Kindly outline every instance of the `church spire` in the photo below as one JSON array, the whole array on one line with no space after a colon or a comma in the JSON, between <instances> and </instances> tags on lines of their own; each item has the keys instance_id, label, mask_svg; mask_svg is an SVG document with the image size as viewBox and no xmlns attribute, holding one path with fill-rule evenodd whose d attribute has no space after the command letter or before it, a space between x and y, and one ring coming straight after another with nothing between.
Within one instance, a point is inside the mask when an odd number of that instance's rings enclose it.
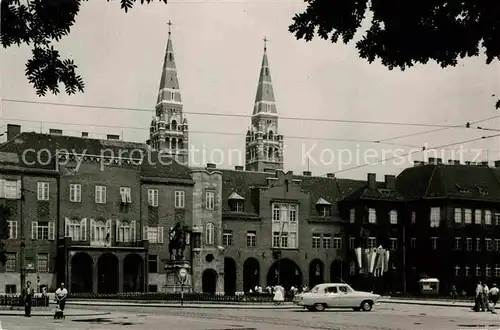
<instances>
[{"instance_id":1,"label":"church spire","mask_svg":"<svg viewBox=\"0 0 500 330\"><path fill-rule=\"evenodd\" d=\"M171 35L171 29L172 23L168 20L168 37L166 50L163 64L156 105L156 112L150 127L150 138L149 143L152 148L159 150L168 150L172 156L185 165L188 165L188 126L187 119L183 113L183 105L180 90Z\"/></svg>"},{"instance_id":2,"label":"church spire","mask_svg":"<svg viewBox=\"0 0 500 330\"><path fill-rule=\"evenodd\" d=\"M267 54L267 43L269 40L264 36L264 49L261 66L257 90L254 104L253 115L260 113L266 113L277 114L277 112L274 95L271 76Z\"/></svg>"},{"instance_id":3,"label":"church spire","mask_svg":"<svg viewBox=\"0 0 500 330\"><path fill-rule=\"evenodd\" d=\"M246 135L246 153L245 168L249 171L264 171L267 169L283 169L283 152L284 146L283 135L278 134L278 118L275 101L267 54L267 45L268 39L264 37L264 51L261 66L260 73L251 122L251 127Z\"/></svg>"}]
</instances>

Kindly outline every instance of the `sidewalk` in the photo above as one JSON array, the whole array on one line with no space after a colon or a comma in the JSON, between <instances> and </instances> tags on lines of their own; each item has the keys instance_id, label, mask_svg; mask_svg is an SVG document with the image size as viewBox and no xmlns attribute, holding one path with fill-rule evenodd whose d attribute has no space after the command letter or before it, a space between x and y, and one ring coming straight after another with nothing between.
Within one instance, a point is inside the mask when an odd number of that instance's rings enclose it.
<instances>
[{"instance_id":1,"label":"sidewalk","mask_svg":"<svg viewBox=\"0 0 500 330\"><path fill-rule=\"evenodd\" d=\"M107 312L98 312L90 310L76 309L66 309L65 312L65 317L72 317L95 316L99 316L112 314ZM46 309L44 310L32 310L31 317L53 317L54 313L54 309ZM20 316L24 317L24 310L0 310L0 316Z\"/></svg>"},{"instance_id":2,"label":"sidewalk","mask_svg":"<svg viewBox=\"0 0 500 330\"><path fill-rule=\"evenodd\" d=\"M463 307L471 308L474 306L474 302L462 301L456 301L454 304L452 301L440 300L415 299L408 299L386 298L382 298L380 301L381 303L398 304L418 305L425 306L429 306L452 307L460 307L465 308ZM498 305L496 309L500 308Z\"/></svg>"},{"instance_id":3,"label":"sidewalk","mask_svg":"<svg viewBox=\"0 0 500 330\"><path fill-rule=\"evenodd\" d=\"M112 306L135 307L173 308L190 308L223 309L282 309L301 308L291 303L285 303L284 305L276 306L272 303L267 303L261 304L255 303L251 304L245 303L232 303L234 304L223 303L219 304L215 303L185 302L184 302L182 306L180 302L173 302L169 301L164 303L156 301L102 301L91 300L87 301L68 301L66 306Z\"/></svg>"}]
</instances>

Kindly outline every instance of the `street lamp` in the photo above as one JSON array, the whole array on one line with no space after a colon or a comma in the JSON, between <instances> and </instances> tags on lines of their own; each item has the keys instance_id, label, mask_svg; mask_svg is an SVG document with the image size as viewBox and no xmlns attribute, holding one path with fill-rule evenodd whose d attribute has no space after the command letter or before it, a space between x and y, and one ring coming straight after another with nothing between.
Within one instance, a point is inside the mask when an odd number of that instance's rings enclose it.
<instances>
[{"instance_id":1,"label":"street lamp","mask_svg":"<svg viewBox=\"0 0 500 330\"><path fill-rule=\"evenodd\" d=\"M187 269L183 267L181 268L179 268L178 274L178 278L181 285L181 306L183 306L184 294L184 285L186 284L187 280Z\"/></svg>"}]
</instances>

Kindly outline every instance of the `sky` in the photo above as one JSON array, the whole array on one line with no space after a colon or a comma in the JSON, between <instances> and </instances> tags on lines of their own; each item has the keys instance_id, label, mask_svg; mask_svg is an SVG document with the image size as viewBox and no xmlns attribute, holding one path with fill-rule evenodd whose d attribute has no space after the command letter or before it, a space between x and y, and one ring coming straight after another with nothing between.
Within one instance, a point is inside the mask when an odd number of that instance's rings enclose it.
<instances>
[{"instance_id":1,"label":"sky","mask_svg":"<svg viewBox=\"0 0 500 330\"><path fill-rule=\"evenodd\" d=\"M47 132L51 128L60 128L68 135L80 135L82 131L90 132L92 137L103 138L107 134L119 134L124 140L142 142L147 140L156 99L166 45L168 20L172 21L172 38L184 106L189 122L191 148L195 150L190 158L192 166L202 166L208 162L216 162L219 167L228 168L243 164L245 134L250 122L262 56L264 35L268 38L268 55L278 113L281 117L278 127L285 140L285 169L299 173L309 169L315 176L334 172L338 177L364 179L368 172L377 174L377 178L382 180L384 174L397 174L415 161L433 157L479 161L500 159L500 137L463 144L441 148L438 152L416 153L404 158L390 159L416 148L446 145L499 133L475 129L454 128L392 140L390 145L370 142L431 130L437 127L349 123L337 121L371 121L441 125L459 125L500 115L494 108L494 94L500 95L499 65L486 65L484 57L462 60L456 68L441 69L437 64L418 65L405 71L387 69L377 62L371 64L359 58L353 44L335 44L319 39L308 42L298 40L287 30L294 14L305 10L305 4L302 0L246 1L207 0L203 1L169 0L167 5L156 1L148 5L137 5L127 14L120 10L118 1L93 0L84 3L69 36L56 45L62 56L74 59L86 83L85 94L38 97L24 75L25 64L31 52L26 46L1 49L1 130L8 123L20 124L23 131ZM477 125L500 130L500 117ZM67 106L13 102L13 100L71 104ZM383 159L388 160L381 163L365 166Z\"/></svg>"}]
</instances>

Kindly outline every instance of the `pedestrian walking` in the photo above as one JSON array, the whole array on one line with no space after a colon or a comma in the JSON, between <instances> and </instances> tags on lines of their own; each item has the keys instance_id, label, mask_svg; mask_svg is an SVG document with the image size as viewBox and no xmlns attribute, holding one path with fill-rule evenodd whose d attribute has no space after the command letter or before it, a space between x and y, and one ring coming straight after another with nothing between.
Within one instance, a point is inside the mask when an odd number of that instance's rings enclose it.
<instances>
[{"instance_id":1,"label":"pedestrian walking","mask_svg":"<svg viewBox=\"0 0 500 330\"><path fill-rule=\"evenodd\" d=\"M282 305L284 302L284 289L281 285L277 285L276 287L275 285L275 290L273 299L275 303L275 305Z\"/></svg>"},{"instance_id":2,"label":"pedestrian walking","mask_svg":"<svg viewBox=\"0 0 500 330\"><path fill-rule=\"evenodd\" d=\"M485 309L485 311L490 311L489 298L489 288L486 283L483 286L483 292L482 297L483 301L483 305Z\"/></svg>"},{"instance_id":3,"label":"pedestrian walking","mask_svg":"<svg viewBox=\"0 0 500 330\"><path fill-rule=\"evenodd\" d=\"M491 311L491 313L496 314L495 308L498 301L499 295L500 290L498 288L496 284L493 284L491 289L489 291L489 298L491 301L492 305L490 309Z\"/></svg>"},{"instance_id":4,"label":"pedestrian walking","mask_svg":"<svg viewBox=\"0 0 500 330\"><path fill-rule=\"evenodd\" d=\"M478 281L475 292L475 304L473 308L473 310L477 312L480 311L484 311L483 296L483 286L481 281Z\"/></svg>"},{"instance_id":5,"label":"pedestrian walking","mask_svg":"<svg viewBox=\"0 0 500 330\"><path fill-rule=\"evenodd\" d=\"M452 301L454 304L457 297L457 290L455 285L453 283L451 287L451 293Z\"/></svg>"},{"instance_id":6,"label":"pedestrian walking","mask_svg":"<svg viewBox=\"0 0 500 330\"><path fill-rule=\"evenodd\" d=\"M29 280L26 284L26 288L24 292L24 299L25 313L25 317L31 317L31 313L33 294L33 290L31 287L31 283Z\"/></svg>"},{"instance_id":7,"label":"pedestrian walking","mask_svg":"<svg viewBox=\"0 0 500 330\"><path fill-rule=\"evenodd\" d=\"M59 288L56 290L55 295L57 305L56 310L54 317L55 318L64 318L64 311L68 292L64 285L64 283L61 283Z\"/></svg>"}]
</instances>

